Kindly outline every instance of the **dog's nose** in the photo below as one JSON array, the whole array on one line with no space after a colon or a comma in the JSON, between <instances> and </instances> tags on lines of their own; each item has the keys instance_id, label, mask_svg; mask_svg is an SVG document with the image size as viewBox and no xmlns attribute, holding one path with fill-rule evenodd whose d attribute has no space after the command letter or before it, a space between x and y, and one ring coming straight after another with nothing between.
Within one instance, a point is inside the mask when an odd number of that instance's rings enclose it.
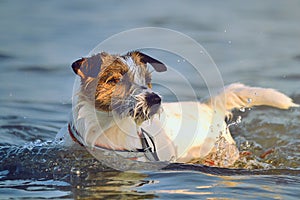
<instances>
[{"instance_id":1,"label":"dog's nose","mask_svg":"<svg viewBox=\"0 0 300 200\"><path fill-rule=\"evenodd\" d=\"M154 93L150 93L148 94L147 94L145 98L148 105L149 106L151 107L152 106L156 104L160 104L161 103L161 99L160 96Z\"/></svg>"}]
</instances>

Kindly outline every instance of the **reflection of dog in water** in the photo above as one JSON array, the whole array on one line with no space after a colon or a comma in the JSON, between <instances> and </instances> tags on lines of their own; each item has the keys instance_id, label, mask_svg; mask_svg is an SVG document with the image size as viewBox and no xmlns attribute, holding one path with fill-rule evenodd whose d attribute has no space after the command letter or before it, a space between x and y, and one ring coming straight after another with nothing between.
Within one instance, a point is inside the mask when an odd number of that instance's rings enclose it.
<instances>
[{"instance_id":1,"label":"reflection of dog in water","mask_svg":"<svg viewBox=\"0 0 300 200\"><path fill-rule=\"evenodd\" d=\"M151 65L156 72L163 72L168 69L163 63L143 53L136 51L121 55L112 55L103 52L88 58L82 58L72 64L73 71L80 77L81 85L76 97L75 104L73 108L73 117L68 126L69 132L73 139L81 144L94 147L95 152L98 148L112 150L132 160L145 161L155 161L188 162L198 160L207 160L215 165L224 167L232 165L239 157L239 152L225 122L225 117L231 117L231 110L263 105L286 109L300 106L293 103L290 98L275 90L255 87L250 87L237 83L228 86L221 92L204 103L196 102L185 102L163 103L160 95L151 89L151 71L147 65Z\"/></svg>"}]
</instances>

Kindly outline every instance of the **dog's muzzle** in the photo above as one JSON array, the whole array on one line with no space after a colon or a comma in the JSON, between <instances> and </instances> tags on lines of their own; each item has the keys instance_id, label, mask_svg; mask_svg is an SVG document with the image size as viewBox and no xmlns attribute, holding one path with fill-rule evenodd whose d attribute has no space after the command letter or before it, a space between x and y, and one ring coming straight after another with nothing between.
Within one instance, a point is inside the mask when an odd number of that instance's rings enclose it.
<instances>
[{"instance_id":1,"label":"dog's muzzle","mask_svg":"<svg viewBox=\"0 0 300 200\"><path fill-rule=\"evenodd\" d=\"M123 80L119 83L117 91L113 95L111 107L113 112L117 114L116 116L122 118L130 116L134 119L137 124L139 124L147 120L151 119L152 115L159 114L161 106L161 101L162 101L161 97L150 89L144 86L140 86L127 81L123 77Z\"/></svg>"},{"instance_id":2,"label":"dog's muzzle","mask_svg":"<svg viewBox=\"0 0 300 200\"><path fill-rule=\"evenodd\" d=\"M153 92L152 93L148 93L145 97L146 102L149 107L151 107L155 105L160 105L161 103L161 97Z\"/></svg>"},{"instance_id":3,"label":"dog's muzzle","mask_svg":"<svg viewBox=\"0 0 300 200\"><path fill-rule=\"evenodd\" d=\"M151 91L146 91L134 96L135 102L134 108L131 110L130 114L138 124L142 123L144 121L151 119L151 117L155 115L155 114L159 114L161 106L161 97L157 94Z\"/></svg>"},{"instance_id":4,"label":"dog's muzzle","mask_svg":"<svg viewBox=\"0 0 300 200\"><path fill-rule=\"evenodd\" d=\"M153 92L150 93L149 93L145 96L145 100L148 108L149 108L148 115L149 118L154 115L159 113L161 106L161 97L157 94Z\"/></svg>"}]
</instances>

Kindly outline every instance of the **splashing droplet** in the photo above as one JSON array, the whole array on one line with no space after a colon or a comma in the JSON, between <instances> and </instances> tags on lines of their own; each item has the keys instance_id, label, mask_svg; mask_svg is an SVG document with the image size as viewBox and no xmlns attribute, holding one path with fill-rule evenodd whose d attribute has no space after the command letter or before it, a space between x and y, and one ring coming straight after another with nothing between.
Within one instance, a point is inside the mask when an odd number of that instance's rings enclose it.
<instances>
[{"instance_id":1,"label":"splashing droplet","mask_svg":"<svg viewBox=\"0 0 300 200\"><path fill-rule=\"evenodd\" d=\"M79 176L81 175L81 173L80 169L76 168L77 167L72 167L71 169L71 173L76 175Z\"/></svg>"},{"instance_id":2,"label":"splashing droplet","mask_svg":"<svg viewBox=\"0 0 300 200\"><path fill-rule=\"evenodd\" d=\"M242 119L241 115L240 117L239 115L236 121L237 124L241 123Z\"/></svg>"}]
</instances>

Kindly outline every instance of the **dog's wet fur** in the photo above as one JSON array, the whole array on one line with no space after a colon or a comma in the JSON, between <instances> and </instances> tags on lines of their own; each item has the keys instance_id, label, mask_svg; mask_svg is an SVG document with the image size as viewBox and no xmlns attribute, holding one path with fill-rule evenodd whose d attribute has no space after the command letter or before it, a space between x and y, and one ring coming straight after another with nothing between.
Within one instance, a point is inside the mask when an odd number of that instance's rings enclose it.
<instances>
[{"instance_id":1,"label":"dog's wet fur","mask_svg":"<svg viewBox=\"0 0 300 200\"><path fill-rule=\"evenodd\" d=\"M94 145L114 150L128 150L132 151L141 148L140 140L133 137L134 134L140 134L140 127L144 128L143 123L149 120L148 127L150 133L152 129L152 125L159 129L159 133L153 136L158 149L158 157L168 160L173 160L179 162L189 162L204 158L202 153L204 148L206 153L204 159L210 159L215 165L225 167L232 165L239 158L238 150L225 122L225 117L229 118L231 115L231 110L255 106L265 105L285 109L292 107L298 107L299 105L293 103L291 99L283 94L273 89L268 89L256 87L249 87L239 83L232 84L226 87L219 95L212 97L206 103L194 102L184 102L180 105L188 109L187 114L180 113L178 107L181 102L167 103L162 103L162 97L156 92L152 90L151 80L152 72L163 72L168 69L162 62L145 54L138 51L134 51L123 55L114 55L104 52L88 57L79 59L72 64L73 71L80 77L81 85L78 94L78 100L73 111L74 116L70 123L74 126L80 137L82 137L84 142L92 141ZM175 129L177 132L181 122L188 123L200 123L200 128L197 133L193 133L196 138L187 149L179 155L178 150L181 144L173 143L172 139ZM196 139L200 134L207 134L211 122L212 116L223 104L225 108L224 121L218 125L220 129L220 136L213 141L216 144L211 148L205 148L206 141ZM95 127L100 123L104 123L112 114L120 119L120 123L112 123L103 130ZM165 124L161 123L159 119L151 120L163 112L167 113L168 117ZM218 156L220 153L216 147L221 144L224 147L222 156ZM192 109L193 105L200 113L193 114L189 114L196 111ZM98 116L93 118L93 112ZM225 165L222 159L226 159ZM183 132L179 134L187 134ZM227 148L225 144L229 144Z\"/></svg>"}]
</instances>

